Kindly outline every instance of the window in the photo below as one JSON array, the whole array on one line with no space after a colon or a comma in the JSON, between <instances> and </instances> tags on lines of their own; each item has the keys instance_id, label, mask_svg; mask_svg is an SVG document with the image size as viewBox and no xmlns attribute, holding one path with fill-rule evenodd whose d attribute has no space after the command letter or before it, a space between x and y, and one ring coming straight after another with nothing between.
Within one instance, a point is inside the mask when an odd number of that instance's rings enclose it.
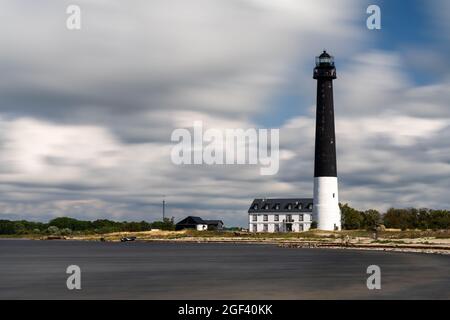
<instances>
[{"instance_id":1,"label":"window","mask_svg":"<svg viewBox=\"0 0 450 320\"><path fill-rule=\"evenodd\" d=\"M303 225L301 223L299 226L299 231L303 231L304 229Z\"/></svg>"},{"instance_id":2,"label":"window","mask_svg":"<svg viewBox=\"0 0 450 320\"><path fill-rule=\"evenodd\" d=\"M280 204L276 204L274 207L275 210L280 210Z\"/></svg>"},{"instance_id":3,"label":"window","mask_svg":"<svg viewBox=\"0 0 450 320\"><path fill-rule=\"evenodd\" d=\"M288 210L292 210L292 204L288 204L287 207Z\"/></svg>"},{"instance_id":4,"label":"window","mask_svg":"<svg viewBox=\"0 0 450 320\"><path fill-rule=\"evenodd\" d=\"M276 232L280 232L280 229L279 224L275 224L274 227L274 231Z\"/></svg>"},{"instance_id":5,"label":"window","mask_svg":"<svg viewBox=\"0 0 450 320\"><path fill-rule=\"evenodd\" d=\"M313 204L311 203L309 204L308 205L308 209L311 210L313 209Z\"/></svg>"},{"instance_id":6,"label":"window","mask_svg":"<svg viewBox=\"0 0 450 320\"><path fill-rule=\"evenodd\" d=\"M299 217L299 221L303 221L304 219L304 218L303 214L300 214Z\"/></svg>"},{"instance_id":7,"label":"window","mask_svg":"<svg viewBox=\"0 0 450 320\"><path fill-rule=\"evenodd\" d=\"M292 214L291 216L290 214L286 216L286 221L288 222L292 222Z\"/></svg>"},{"instance_id":8,"label":"window","mask_svg":"<svg viewBox=\"0 0 450 320\"><path fill-rule=\"evenodd\" d=\"M268 221L268 215L264 215L263 217L263 221Z\"/></svg>"},{"instance_id":9,"label":"window","mask_svg":"<svg viewBox=\"0 0 450 320\"><path fill-rule=\"evenodd\" d=\"M258 210L258 206L256 203L253 207L253 210Z\"/></svg>"},{"instance_id":10,"label":"window","mask_svg":"<svg viewBox=\"0 0 450 320\"><path fill-rule=\"evenodd\" d=\"M264 207L265 210L268 210L269 209L269 205L267 203Z\"/></svg>"},{"instance_id":11,"label":"window","mask_svg":"<svg viewBox=\"0 0 450 320\"><path fill-rule=\"evenodd\" d=\"M252 215L252 221L257 221L257 215Z\"/></svg>"},{"instance_id":12,"label":"window","mask_svg":"<svg viewBox=\"0 0 450 320\"><path fill-rule=\"evenodd\" d=\"M274 221L279 221L279 216L277 213L274 217Z\"/></svg>"},{"instance_id":13,"label":"window","mask_svg":"<svg viewBox=\"0 0 450 320\"><path fill-rule=\"evenodd\" d=\"M253 230L253 232L257 232L257 224L253 224L252 226Z\"/></svg>"},{"instance_id":14,"label":"window","mask_svg":"<svg viewBox=\"0 0 450 320\"><path fill-rule=\"evenodd\" d=\"M333 198L335 198L335 193L333 193Z\"/></svg>"},{"instance_id":15,"label":"window","mask_svg":"<svg viewBox=\"0 0 450 320\"><path fill-rule=\"evenodd\" d=\"M263 226L263 232L268 232L268 226L269 225L265 224Z\"/></svg>"}]
</instances>

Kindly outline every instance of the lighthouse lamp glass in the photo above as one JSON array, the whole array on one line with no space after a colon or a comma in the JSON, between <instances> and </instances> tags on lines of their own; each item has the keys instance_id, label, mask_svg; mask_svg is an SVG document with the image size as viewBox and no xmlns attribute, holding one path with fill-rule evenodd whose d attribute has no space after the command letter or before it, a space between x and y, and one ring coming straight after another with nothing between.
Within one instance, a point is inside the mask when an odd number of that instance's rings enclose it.
<instances>
[{"instance_id":1,"label":"lighthouse lamp glass","mask_svg":"<svg viewBox=\"0 0 450 320\"><path fill-rule=\"evenodd\" d=\"M333 57L316 57L316 66L324 65L328 65L332 66L334 65L334 61Z\"/></svg>"}]
</instances>

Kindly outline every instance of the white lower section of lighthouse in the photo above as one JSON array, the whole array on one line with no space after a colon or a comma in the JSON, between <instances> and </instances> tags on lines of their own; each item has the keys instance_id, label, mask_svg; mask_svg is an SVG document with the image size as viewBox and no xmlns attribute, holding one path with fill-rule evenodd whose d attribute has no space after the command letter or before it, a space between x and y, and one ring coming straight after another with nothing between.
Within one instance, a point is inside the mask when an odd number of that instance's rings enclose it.
<instances>
[{"instance_id":1,"label":"white lower section of lighthouse","mask_svg":"<svg viewBox=\"0 0 450 320\"><path fill-rule=\"evenodd\" d=\"M338 184L337 177L314 177L314 193L313 216L317 221L319 230L341 230L341 212L339 207L338 192Z\"/></svg>"}]
</instances>

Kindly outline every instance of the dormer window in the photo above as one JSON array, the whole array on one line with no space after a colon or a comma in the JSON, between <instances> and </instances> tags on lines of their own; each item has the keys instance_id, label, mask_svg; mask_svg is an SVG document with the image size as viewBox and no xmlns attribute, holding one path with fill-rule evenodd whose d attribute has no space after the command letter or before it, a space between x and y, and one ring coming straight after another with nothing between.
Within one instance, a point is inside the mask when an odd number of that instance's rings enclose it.
<instances>
[{"instance_id":1,"label":"dormer window","mask_svg":"<svg viewBox=\"0 0 450 320\"><path fill-rule=\"evenodd\" d=\"M258 206L256 203L253 207L253 210L258 210Z\"/></svg>"},{"instance_id":2,"label":"dormer window","mask_svg":"<svg viewBox=\"0 0 450 320\"><path fill-rule=\"evenodd\" d=\"M264 207L265 210L269 210L269 206L267 203Z\"/></svg>"},{"instance_id":3,"label":"dormer window","mask_svg":"<svg viewBox=\"0 0 450 320\"><path fill-rule=\"evenodd\" d=\"M292 210L292 204L289 203L286 207L287 210Z\"/></svg>"},{"instance_id":4,"label":"dormer window","mask_svg":"<svg viewBox=\"0 0 450 320\"><path fill-rule=\"evenodd\" d=\"M302 210L303 206L302 207L302 203L299 203L296 208L299 210Z\"/></svg>"},{"instance_id":5,"label":"dormer window","mask_svg":"<svg viewBox=\"0 0 450 320\"><path fill-rule=\"evenodd\" d=\"M280 210L280 204L276 204L274 207L275 210Z\"/></svg>"},{"instance_id":6,"label":"dormer window","mask_svg":"<svg viewBox=\"0 0 450 320\"><path fill-rule=\"evenodd\" d=\"M311 203L309 204L308 205L308 209L311 210L313 209L313 204Z\"/></svg>"}]
</instances>

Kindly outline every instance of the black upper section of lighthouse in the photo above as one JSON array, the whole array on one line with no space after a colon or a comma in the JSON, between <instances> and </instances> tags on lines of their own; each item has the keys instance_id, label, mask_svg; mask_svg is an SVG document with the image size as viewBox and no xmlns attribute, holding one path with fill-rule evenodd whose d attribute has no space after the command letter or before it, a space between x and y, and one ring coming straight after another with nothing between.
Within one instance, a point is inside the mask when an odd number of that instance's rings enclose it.
<instances>
[{"instance_id":1,"label":"black upper section of lighthouse","mask_svg":"<svg viewBox=\"0 0 450 320\"><path fill-rule=\"evenodd\" d=\"M316 58L316 65L313 78L317 80L317 97L316 120L315 155L315 160L314 177L337 177L336 154L335 127L334 122L333 87L332 80L336 78L336 70L334 64L334 59L325 50L321 55Z\"/></svg>"}]
</instances>

